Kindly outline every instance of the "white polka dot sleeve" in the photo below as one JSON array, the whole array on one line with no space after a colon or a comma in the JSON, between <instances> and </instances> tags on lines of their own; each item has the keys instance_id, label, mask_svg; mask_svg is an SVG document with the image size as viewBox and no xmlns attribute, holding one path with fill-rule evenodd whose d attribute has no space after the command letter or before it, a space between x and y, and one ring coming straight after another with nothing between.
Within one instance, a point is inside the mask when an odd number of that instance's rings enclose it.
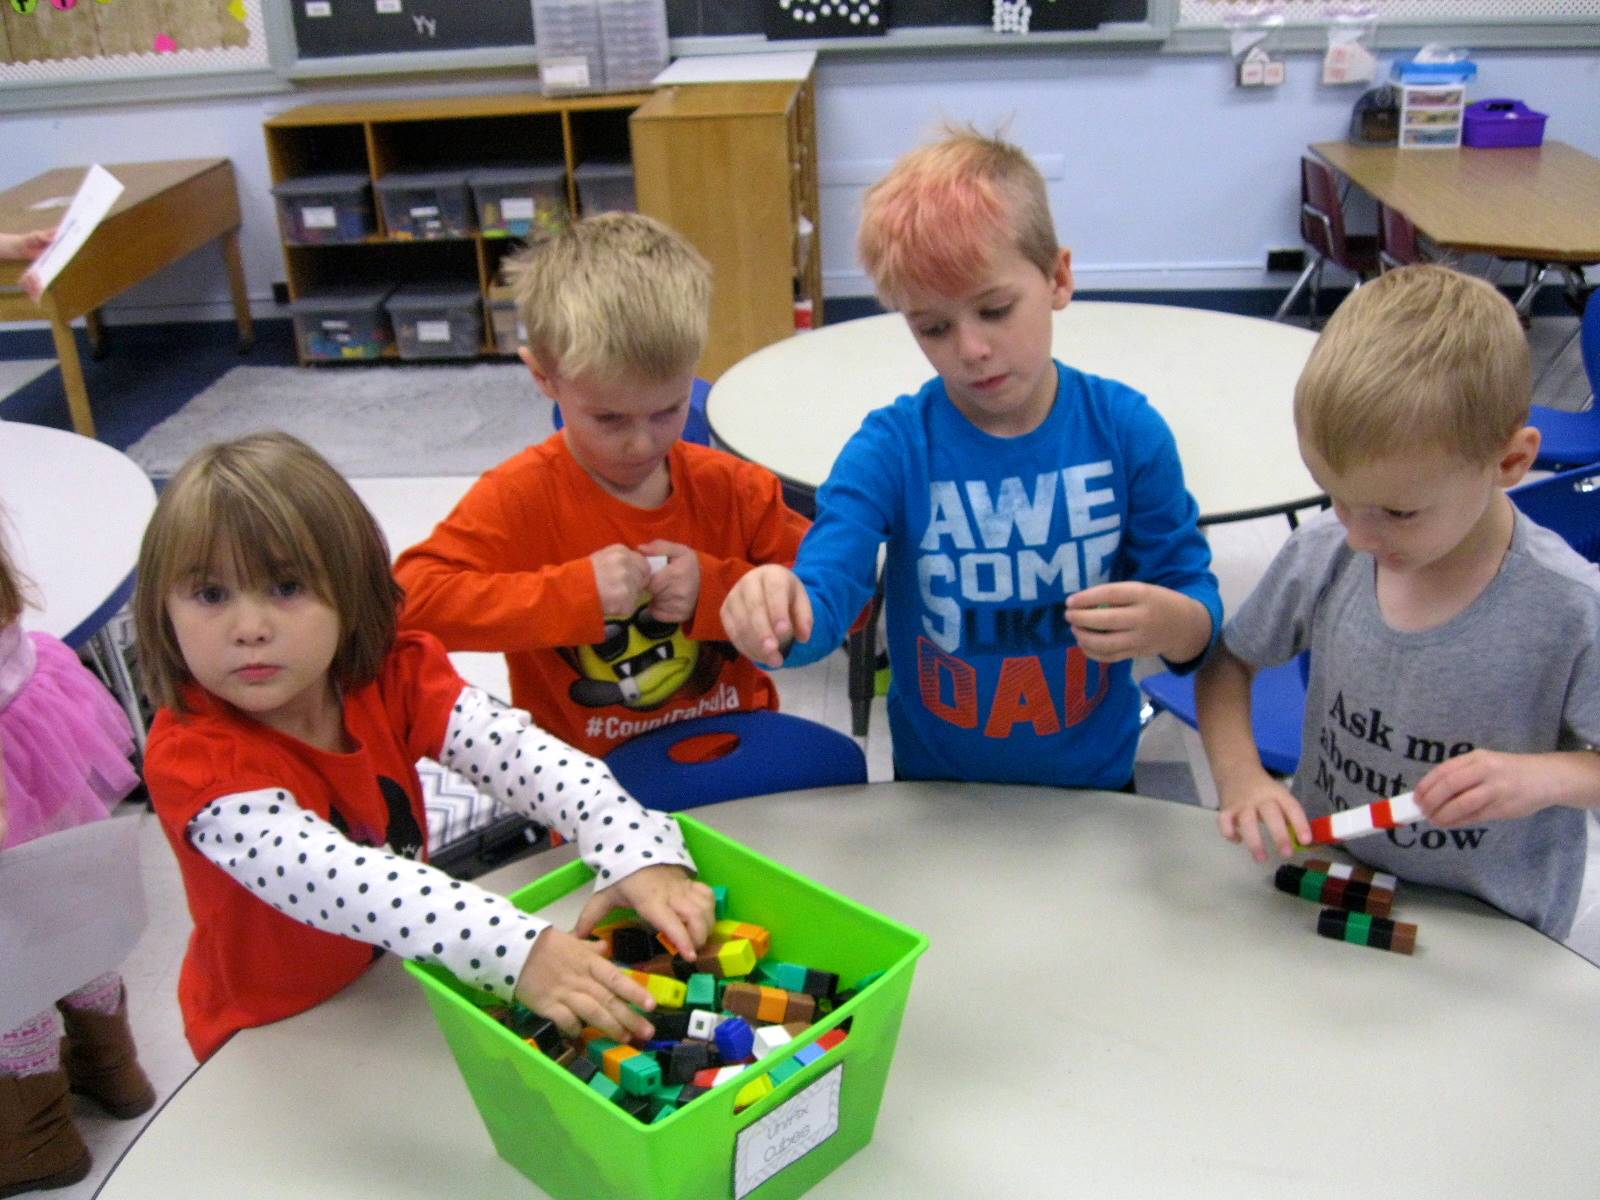
<instances>
[{"instance_id":1,"label":"white polka dot sleeve","mask_svg":"<svg viewBox=\"0 0 1600 1200\"><path fill-rule=\"evenodd\" d=\"M380 946L417 961L438 963L466 983L509 999L537 936L549 923L519 910L507 899L386 850L355 844L326 821L301 807L287 790L266 789L220 797L190 821L187 836L196 850L268 905L310 927Z\"/></svg>"},{"instance_id":2,"label":"white polka dot sleeve","mask_svg":"<svg viewBox=\"0 0 1600 1200\"><path fill-rule=\"evenodd\" d=\"M572 747L532 723L528 713L502 705L477 688L466 687L457 700L438 760L471 780L481 792L558 831L578 845L583 861L597 873L596 887L610 886L643 867L672 863L695 870L677 824L669 816L646 808L626 793L603 762Z\"/></svg>"}]
</instances>

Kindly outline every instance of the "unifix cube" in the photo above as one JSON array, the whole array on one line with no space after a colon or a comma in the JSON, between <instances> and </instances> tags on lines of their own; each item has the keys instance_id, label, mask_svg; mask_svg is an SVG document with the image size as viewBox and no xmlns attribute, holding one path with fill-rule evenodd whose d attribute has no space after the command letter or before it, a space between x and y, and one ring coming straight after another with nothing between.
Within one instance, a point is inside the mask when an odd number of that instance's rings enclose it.
<instances>
[{"instance_id":1,"label":"unifix cube","mask_svg":"<svg viewBox=\"0 0 1600 1200\"><path fill-rule=\"evenodd\" d=\"M752 943L747 938L736 938L726 941L712 940L695 960L695 971L709 973L719 978L737 977L747 975L755 969L758 956Z\"/></svg>"},{"instance_id":2,"label":"unifix cube","mask_svg":"<svg viewBox=\"0 0 1600 1200\"><path fill-rule=\"evenodd\" d=\"M826 1052L824 1048L814 1041L796 1052L793 1059L803 1067L807 1066L821 1058Z\"/></svg>"},{"instance_id":3,"label":"unifix cube","mask_svg":"<svg viewBox=\"0 0 1600 1200\"><path fill-rule=\"evenodd\" d=\"M659 1009L649 1014L647 1018L653 1026L657 1040L677 1041L689 1036L689 1025L691 1013L684 1010L665 1010Z\"/></svg>"},{"instance_id":4,"label":"unifix cube","mask_svg":"<svg viewBox=\"0 0 1600 1200\"><path fill-rule=\"evenodd\" d=\"M1391 910L1394 894L1362 882L1336 877L1286 862L1278 867L1274 877L1274 885L1278 890L1325 905L1387 917Z\"/></svg>"},{"instance_id":5,"label":"unifix cube","mask_svg":"<svg viewBox=\"0 0 1600 1200\"><path fill-rule=\"evenodd\" d=\"M779 962L761 964L761 970L772 986L795 992L801 992L817 997L833 996L838 990L839 980L837 975L829 972L816 971L801 964Z\"/></svg>"},{"instance_id":6,"label":"unifix cube","mask_svg":"<svg viewBox=\"0 0 1600 1200\"><path fill-rule=\"evenodd\" d=\"M1319 844L1362 837L1425 819L1411 792L1398 796L1314 819L1311 823L1312 843Z\"/></svg>"},{"instance_id":7,"label":"unifix cube","mask_svg":"<svg viewBox=\"0 0 1600 1200\"><path fill-rule=\"evenodd\" d=\"M785 1025L766 1025L754 1030L753 1054L759 1059L769 1054L792 1041L794 1036Z\"/></svg>"},{"instance_id":8,"label":"unifix cube","mask_svg":"<svg viewBox=\"0 0 1600 1200\"><path fill-rule=\"evenodd\" d=\"M748 923L731 920L718 920L713 925L712 940L728 942L741 939L749 941L754 949L756 958L764 958L770 951L770 933L766 928ZM741 974L749 972L735 972Z\"/></svg>"},{"instance_id":9,"label":"unifix cube","mask_svg":"<svg viewBox=\"0 0 1600 1200\"><path fill-rule=\"evenodd\" d=\"M622 1090L619 1084L602 1073L597 1073L588 1080L588 1086L606 1100L614 1102Z\"/></svg>"},{"instance_id":10,"label":"unifix cube","mask_svg":"<svg viewBox=\"0 0 1600 1200\"><path fill-rule=\"evenodd\" d=\"M649 932L641 921L630 918L604 923L596 928L591 936L600 942L608 958L630 965L651 957L655 952L654 946L649 944L651 940ZM638 953L639 935L643 936L646 946L642 954ZM629 957L623 958L623 951L629 952Z\"/></svg>"},{"instance_id":11,"label":"unifix cube","mask_svg":"<svg viewBox=\"0 0 1600 1200\"><path fill-rule=\"evenodd\" d=\"M768 1074L764 1073L740 1087L735 1096L734 1107L736 1112L755 1103L774 1090L774 1083Z\"/></svg>"},{"instance_id":12,"label":"unifix cube","mask_svg":"<svg viewBox=\"0 0 1600 1200\"><path fill-rule=\"evenodd\" d=\"M636 970L627 970L622 973L637 983L646 988L659 1004L671 1008L683 1008L686 997L686 985L673 977L653 974Z\"/></svg>"},{"instance_id":13,"label":"unifix cube","mask_svg":"<svg viewBox=\"0 0 1600 1200\"><path fill-rule=\"evenodd\" d=\"M668 1056L664 1075L665 1083L676 1085L689 1083L702 1071L713 1065L713 1050L710 1044L702 1041L686 1040L676 1044Z\"/></svg>"},{"instance_id":14,"label":"unifix cube","mask_svg":"<svg viewBox=\"0 0 1600 1200\"><path fill-rule=\"evenodd\" d=\"M715 1008L717 1004L717 978L709 973L698 972L691 975L686 984L686 1006L692 1008Z\"/></svg>"},{"instance_id":15,"label":"unifix cube","mask_svg":"<svg viewBox=\"0 0 1600 1200\"><path fill-rule=\"evenodd\" d=\"M1360 913L1328 908L1319 914L1317 931L1321 936L1379 949L1410 955L1415 951L1417 926Z\"/></svg>"},{"instance_id":16,"label":"unifix cube","mask_svg":"<svg viewBox=\"0 0 1600 1200\"><path fill-rule=\"evenodd\" d=\"M754 1043L752 1027L742 1018L736 1016L727 1018L718 1025L714 1033L714 1040L719 1056L724 1063L736 1063L750 1057Z\"/></svg>"},{"instance_id":17,"label":"unifix cube","mask_svg":"<svg viewBox=\"0 0 1600 1200\"><path fill-rule=\"evenodd\" d=\"M654 956L630 965L636 970L647 973L676 978L674 966L675 961L671 955L665 954L658 954Z\"/></svg>"},{"instance_id":18,"label":"unifix cube","mask_svg":"<svg viewBox=\"0 0 1600 1200\"><path fill-rule=\"evenodd\" d=\"M1315 858L1305 860L1302 865L1306 870L1322 872L1336 878L1341 878L1364 883L1376 888L1393 893L1398 890L1398 878L1392 874L1374 871L1367 868Z\"/></svg>"},{"instance_id":19,"label":"unifix cube","mask_svg":"<svg viewBox=\"0 0 1600 1200\"><path fill-rule=\"evenodd\" d=\"M722 919L726 917L728 893L726 887L721 885L712 885L712 891L714 899L714 914L716 919Z\"/></svg>"},{"instance_id":20,"label":"unifix cube","mask_svg":"<svg viewBox=\"0 0 1600 1200\"><path fill-rule=\"evenodd\" d=\"M693 1081L694 1085L701 1088L709 1089L738 1075L746 1069L746 1064L736 1064L715 1068L708 1068L697 1073Z\"/></svg>"},{"instance_id":21,"label":"unifix cube","mask_svg":"<svg viewBox=\"0 0 1600 1200\"><path fill-rule=\"evenodd\" d=\"M571 1063L567 1064L567 1069L583 1082L587 1083L599 1072L599 1068L590 1058L576 1055Z\"/></svg>"},{"instance_id":22,"label":"unifix cube","mask_svg":"<svg viewBox=\"0 0 1600 1200\"><path fill-rule=\"evenodd\" d=\"M755 1022L777 1024L792 1021L812 1021L816 1014L816 998L804 993L787 991L783 989L748 983L729 983L723 990L722 1005L725 1010Z\"/></svg>"},{"instance_id":23,"label":"unifix cube","mask_svg":"<svg viewBox=\"0 0 1600 1200\"><path fill-rule=\"evenodd\" d=\"M689 1013L685 1036L696 1039L709 1040L713 1037L716 1029L723 1019L720 1013L708 1010L694 1010Z\"/></svg>"},{"instance_id":24,"label":"unifix cube","mask_svg":"<svg viewBox=\"0 0 1600 1200\"><path fill-rule=\"evenodd\" d=\"M513 1031L546 1054L553 1057L559 1053L564 1043L563 1036L554 1023L516 1002L512 1007L508 1024Z\"/></svg>"},{"instance_id":25,"label":"unifix cube","mask_svg":"<svg viewBox=\"0 0 1600 1200\"><path fill-rule=\"evenodd\" d=\"M830 1050L844 1041L848 1035L846 1029L838 1027L820 1036L815 1044L821 1047L825 1051Z\"/></svg>"},{"instance_id":26,"label":"unifix cube","mask_svg":"<svg viewBox=\"0 0 1600 1200\"><path fill-rule=\"evenodd\" d=\"M633 1095L647 1095L663 1082L662 1072L659 1063L653 1055L636 1052L632 1055L624 1057L621 1062L618 1080L624 1090Z\"/></svg>"}]
</instances>

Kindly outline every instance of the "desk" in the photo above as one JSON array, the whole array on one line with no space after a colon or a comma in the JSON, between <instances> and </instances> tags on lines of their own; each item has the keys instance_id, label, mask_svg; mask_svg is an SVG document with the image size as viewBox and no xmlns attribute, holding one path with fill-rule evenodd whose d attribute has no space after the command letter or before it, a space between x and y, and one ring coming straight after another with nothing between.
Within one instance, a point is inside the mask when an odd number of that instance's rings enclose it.
<instances>
[{"instance_id":1,"label":"desk","mask_svg":"<svg viewBox=\"0 0 1600 1200\"><path fill-rule=\"evenodd\" d=\"M1316 337L1306 330L1248 317L1180 306L1077 301L1055 315L1054 354L1075 368L1122 381L1144 393L1173 429L1188 486L1199 506L1203 524L1291 511L1320 501L1320 491L1300 460L1292 417L1292 390ZM822 327L764 348L731 367L712 386L706 411L716 440L736 454L762 464L789 482L814 489L824 482L839 451L869 412L919 388L934 373L918 348L902 316L887 314Z\"/></svg>"},{"instance_id":2,"label":"desk","mask_svg":"<svg viewBox=\"0 0 1600 1200\"><path fill-rule=\"evenodd\" d=\"M1463 147L1451 150L1403 150L1390 146L1357 146L1344 142L1316 143L1310 149L1380 202L1399 211L1440 248L1460 253L1481 253L1528 262L1533 269L1528 288L1518 302L1519 311L1526 313L1549 264L1574 268L1600 261L1600 160L1561 142L1547 141L1542 146L1490 149Z\"/></svg>"},{"instance_id":3,"label":"desk","mask_svg":"<svg viewBox=\"0 0 1600 1200\"><path fill-rule=\"evenodd\" d=\"M899 783L735 801L693 815L820 882L926 932L932 945L918 966L874 1141L808 1193L808 1198L1161 1197L1280 1200L1284 1196L1593 1197L1600 1155L1592 1127L1600 1096L1594 1017L1600 1012L1600 971L1557 944L1465 897L1404 887L1397 914L1421 925L1415 959L1332 942L1315 935L1316 906L1272 890L1270 872L1218 837L1210 812L1128 796L1010 787ZM344 1200L543 1195L496 1157L420 991L391 958L319 1010L236 1036L171 1098L107 1179L99 1200L167 1200L174 1195L330 1197ZM570 846L486 877L500 890L572 857Z\"/></svg>"},{"instance_id":4,"label":"desk","mask_svg":"<svg viewBox=\"0 0 1600 1200\"><path fill-rule=\"evenodd\" d=\"M35 305L15 287L27 264L0 261L0 320L49 319L74 427L79 433L94 437L94 423L70 322L85 316L91 347L98 356L104 334L98 310L108 300L209 242L218 241L228 272L242 350L253 344L253 330L238 242L240 215L233 165L225 158L110 165L108 169L125 187L114 207ZM0 194L0 232L21 232L58 223L65 208L35 209L40 201L74 195L87 167L56 168Z\"/></svg>"},{"instance_id":5,"label":"desk","mask_svg":"<svg viewBox=\"0 0 1600 1200\"><path fill-rule=\"evenodd\" d=\"M0 421L0 507L6 541L16 567L31 581L30 598L37 606L24 609L23 626L52 634L76 649L91 643L131 721L142 749L143 724L124 660L101 630L131 596L140 541L157 499L151 481L128 456L93 439L37 425Z\"/></svg>"}]
</instances>

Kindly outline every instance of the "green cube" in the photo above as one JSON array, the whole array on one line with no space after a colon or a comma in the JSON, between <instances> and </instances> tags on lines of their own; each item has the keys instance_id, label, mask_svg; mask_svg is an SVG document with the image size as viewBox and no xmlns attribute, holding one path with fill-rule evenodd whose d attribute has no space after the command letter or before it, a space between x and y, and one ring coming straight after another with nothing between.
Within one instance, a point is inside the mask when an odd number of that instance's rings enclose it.
<instances>
[{"instance_id":1,"label":"green cube","mask_svg":"<svg viewBox=\"0 0 1600 1200\"><path fill-rule=\"evenodd\" d=\"M717 980L711 973L694 973L688 980L685 1006L689 1008L715 1008L717 1001Z\"/></svg>"},{"instance_id":2,"label":"green cube","mask_svg":"<svg viewBox=\"0 0 1600 1200\"><path fill-rule=\"evenodd\" d=\"M624 1059L620 1065L620 1079L622 1088L633 1095L646 1095L663 1082L660 1066L654 1056L646 1053L641 1053Z\"/></svg>"}]
</instances>

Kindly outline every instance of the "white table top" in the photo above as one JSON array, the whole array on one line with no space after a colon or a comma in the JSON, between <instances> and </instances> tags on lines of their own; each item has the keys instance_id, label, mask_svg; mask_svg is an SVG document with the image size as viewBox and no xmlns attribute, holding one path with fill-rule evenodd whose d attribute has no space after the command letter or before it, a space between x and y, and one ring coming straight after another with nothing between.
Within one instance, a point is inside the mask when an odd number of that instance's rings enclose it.
<instances>
[{"instance_id":1,"label":"white table top","mask_svg":"<svg viewBox=\"0 0 1600 1200\"><path fill-rule=\"evenodd\" d=\"M1205 523L1279 511L1315 502L1321 493L1299 458L1292 417L1293 388L1316 336L1304 329L1251 317L1176 306L1080 301L1055 314L1054 355L1076 369L1118 380L1144 393L1172 427L1188 484ZM823 483L838 453L869 412L919 388L934 374L900 315L886 314L824 326L766 347L729 368L713 385L707 401L708 420L718 441L742 457L760 463L791 482L814 488Z\"/></svg>"},{"instance_id":2,"label":"white table top","mask_svg":"<svg viewBox=\"0 0 1600 1200\"><path fill-rule=\"evenodd\" d=\"M98 630L129 599L142 534L156 503L155 489L146 475L128 456L94 439L42 426L0 420L0 506L5 516L5 535L14 563L32 581L31 598L40 606L24 611L23 627L48 632L76 648Z\"/></svg>"},{"instance_id":3,"label":"white table top","mask_svg":"<svg viewBox=\"0 0 1600 1200\"><path fill-rule=\"evenodd\" d=\"M814 879L926 932L932 945L918 965L874 1140L808 1193L808 1197L1161 1197L1231 1200L1292 1196L1592 1197L1600 1167L1593 1115L1600 1110L1600 971L1559 945L1465 897L1403 885L1395 915L1421 926L1415 958L1328 941L1314 934L1317 906L1273 890L1270 873L1217 835L1208 811L1128 796L1009 787L898 783L739 801L692 814ZM180 1089L130 1149L98 1195L104 1200L167 1200L176 1195L335 1197L339 1200L543 1196L495 1154L419 989L391 957L331 1002L291 1020L238 1035ZM499 871L486 881L505 891L571 857L571 847ZM552 915L576 916L571 896Z\"/></svg>"}]
</instances>

